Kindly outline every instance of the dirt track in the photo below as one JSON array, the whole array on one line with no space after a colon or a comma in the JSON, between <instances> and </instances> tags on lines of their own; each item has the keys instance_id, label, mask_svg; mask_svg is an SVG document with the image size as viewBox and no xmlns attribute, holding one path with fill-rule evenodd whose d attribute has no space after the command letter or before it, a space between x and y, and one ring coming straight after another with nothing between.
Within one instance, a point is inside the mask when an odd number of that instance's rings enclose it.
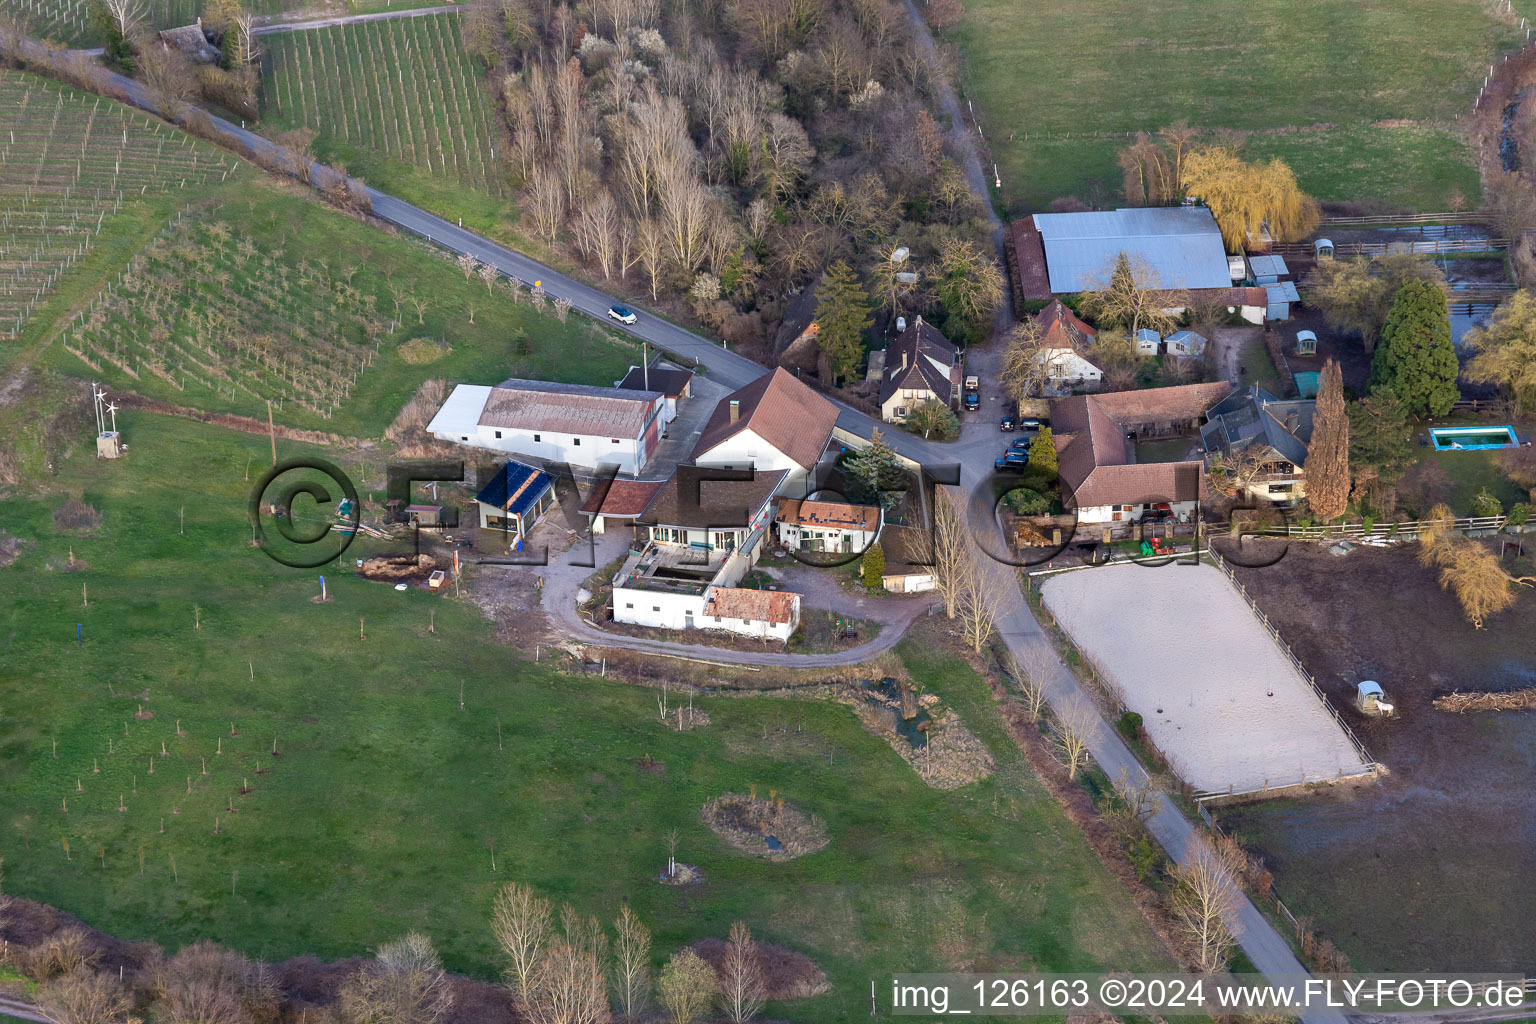
<instances>
[{"instance_id":1,"label":"dirt track","mask_svg":"<svg viewBox=\"0 0 1536 1024\"><path fill-rule=\"evenodd\" d=\"M1392 771L1382 782L1347 795L1338 793L1231 809L1220 817L1267 859L1277 876L1276 888L1295 913L1310 915L1359 969L1520 970L1536 969L1536 890L1529 875L1536 858L1536 712L1505 712L1458 716L1432 710L1431 699L1452 690L1511 690L1536 683L1536 592L1524 592L1515 606L1474 631L1431 572L1418 566L1413 548L1361 549L1339 559L1317 546L1297 545L1278 566L1238 573L1374 757ZM1380 681L1400 713L1392 720L1369 719L1353 709L1354 684L1364 678Z\"/></svg>"}]
</instances>

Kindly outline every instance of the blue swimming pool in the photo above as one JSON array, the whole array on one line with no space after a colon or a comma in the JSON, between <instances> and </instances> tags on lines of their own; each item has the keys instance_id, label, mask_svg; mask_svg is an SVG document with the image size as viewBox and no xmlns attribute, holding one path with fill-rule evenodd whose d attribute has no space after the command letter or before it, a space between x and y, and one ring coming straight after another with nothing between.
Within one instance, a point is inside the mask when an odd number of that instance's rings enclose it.
<instances>
[{"instance_id":1,"label":"blue swimming pool","mask_svg":"<svg viewBox=\"0 0 1536 1024\"><path fill-rule=\"evenodd\" d=\"M1461 450L1485 450L1517 447L1519 442L1513 427L1509 426L1485 427L1430 428L1429 433L1432 445L1438 451Z\"/></svg>"}]
</instances>

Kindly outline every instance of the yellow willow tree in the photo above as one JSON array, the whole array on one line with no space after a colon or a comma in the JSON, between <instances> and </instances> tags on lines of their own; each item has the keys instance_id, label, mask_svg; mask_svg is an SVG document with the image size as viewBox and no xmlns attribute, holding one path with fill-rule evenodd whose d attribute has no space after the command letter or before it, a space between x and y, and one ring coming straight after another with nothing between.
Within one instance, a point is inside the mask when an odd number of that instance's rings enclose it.
<instances>
[{"instance_id":1,"label":"yellow willow tree","mask_svg":"<svg viewBox=\"0 0 1536 1024\"><path fill-rule=\"evenodd\" d=\"M1265 224L1274 240L1285 241L1306 237L1317 225L1321 215L1316 201L1301 191L1290 167L1276 157L1265 163L1248 163L1229 147L1213 146L1191 152L1183 162L1183 186L1186 195L1203 201L1213 214L1229 249L1240 251L1250 236L1257 237Z\"/></svg>"}]
</instances>

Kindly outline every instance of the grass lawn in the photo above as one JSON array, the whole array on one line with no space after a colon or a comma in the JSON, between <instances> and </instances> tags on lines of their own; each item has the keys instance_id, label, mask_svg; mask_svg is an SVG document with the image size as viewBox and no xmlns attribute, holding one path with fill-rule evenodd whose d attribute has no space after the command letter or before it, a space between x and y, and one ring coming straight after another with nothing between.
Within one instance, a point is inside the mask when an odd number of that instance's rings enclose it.
<instances>
[{"instance_id":1,"label":"grass lawn","mask_svg":"<svg viewBox=\"0 0 1536 1024\"><path fill-rule=\"evenodd\" d=\"M263 417L266 397L286 399L278 416L289 425L359 436L379 436L414 390L428 377L489 383L514 375L595 384L613 382L639 355L610 331L577 314L561 324L552 312L537 313L526 297L515 303L501 286L490 292L479 278L468 280L453 263L407 238L387 234L326 207L300 186L261 179L218 188L153 248L140 248L136 282L116 292L84 326L75 325L49 347L44 363L71 374L90 374L110 384L183 405ZM448 343L449 353L427 364L409 363L396 352L400 344L419 338ZM128 264L99 266L98 290ZM79 300L81 288L61 290L59 301ZM275 351L288 370L274 374L269 361ZM393 288L402 290L402 305L396 309ZM427 299L419 315L411 299ZM210 321L230 327L209 332Z\"/></svg>"},{"instance_id":2,"label":"grass lawn","mask_svg":"<svg viewBox=\"0 0 1536 1024\"><path fill-rule=\"evenodd\" d=\"M1480 0L1281 0L1257 7L1179 0L1151 7L1114 0L1047 0L1026 10L1004 0L972 0L954 36L964 58L964 90L974 100L1004 182L999 204L1012 214L1040 208L1053 197L1073 192L1092 202L1113 202L1121 187L1114 157L1124 138L1035 139L1034 134L1150 132L1181 121L1200 130L1240 132L1250 156L1280 155L1292 163L1304 186L1323 199L1369 199L1418 208L1442 206L1452 187L1475 205L1477 182L1468 151L1445 130L1466 111L1490 62L1523 40L1517 22L1494 17Z\"/></svg>"},{"instance_id":3,"label":"grass lawn","mask_svg":"<svg viewBox=\"0 0 1536 1024\"><path fill-rule=\"evenodd\" d=\"M1241 383L1245 385L1255 385L1264 388L1274 394L1280 394L1280 376L1261 336L1257 334L1243 343L1238 355Z\"/></svg>"},{"instance_id":4,"label":"grass lawn","mask_svg":"<svg viewBox=\"0 0 1536 1024\"><path fill-rule=\"evenodd\" d=\"M411 927L428 931L453 968L492 978L499 970L486 917L494 888L516 878L609 921L627 899L655 931L657 956L744 918L761 938L807 952L829 973L833 990L812 1000L770 1007L773 1018L825 1022L864 1016L869 979L902 969L1168 970L1148 927L1005 738L982 682L957 659L918 644L901 648L914 677L950 701L999 760L995 777L951 794L932 790L842 706L826 703L700 697L713 724L681 734L657 723L652 695L639 687L558 673L491 641L491 627L470 602L367 583L344 572L327 572L331 603L314 604L315 573L280 567L246 545L244 466L266 459L265 440L187 421L132 412L118 417L133 454L125 461L97 461L86 448L59 462L45 499L0 499L0 524L26 542L20 561L0 571L0 631L7 643L0 688L0 844L9 892L55 904L112 933L174 945L207 935L261 957L357 955ZM833 840L823 852L782 864L740 855L702 826L697 808L709 798L755 784L826 820ZM104 515L96 536L56 534L49 516L68 494L80 494ZM702 869L706 883L683 891L653 882L665 861L664 832L680 831L679 858ZM667 764L661 773L638 767L645 754Z\"/></svg>"},{"instance_id":5,"label":"grass lawn","mask_svg":"<svg viewBox=\"0 0 1536 1024\"><path fill-rule=\"evenodd\" d=\"M1528 492L1504 475L1499 467L1497 451L1457 451L1437 452L1427 446L1418 450L1417 465L1436 464L1446 474L1452 489L1447 502L1458 515L1469 515L1473 498L1485 488L1498 497L1506 511L1515 503L1529 501Z\"/></svg>"}]
</instances>

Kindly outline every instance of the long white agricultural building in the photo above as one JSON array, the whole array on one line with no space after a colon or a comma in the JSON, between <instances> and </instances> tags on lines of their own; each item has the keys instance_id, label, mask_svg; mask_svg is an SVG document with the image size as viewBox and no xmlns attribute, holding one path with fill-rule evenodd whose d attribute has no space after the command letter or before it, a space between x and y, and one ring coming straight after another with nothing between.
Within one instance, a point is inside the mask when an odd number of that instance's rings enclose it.
<instances>
[{"instance_id":1,"label":"long white agricultural building","mask_svg":"<svg viewBox=\"0 0 1536 1024\"><path fill-rule=\"evenodd\" d=\"M440 440L506 453L521 458L565 463L589 469L616 464L620 472L639 475L659 442L666 398L659 392L568 384L511 378L495 386L457 385L429 425L427 430Z\"/></svg>"}]
</instances>

